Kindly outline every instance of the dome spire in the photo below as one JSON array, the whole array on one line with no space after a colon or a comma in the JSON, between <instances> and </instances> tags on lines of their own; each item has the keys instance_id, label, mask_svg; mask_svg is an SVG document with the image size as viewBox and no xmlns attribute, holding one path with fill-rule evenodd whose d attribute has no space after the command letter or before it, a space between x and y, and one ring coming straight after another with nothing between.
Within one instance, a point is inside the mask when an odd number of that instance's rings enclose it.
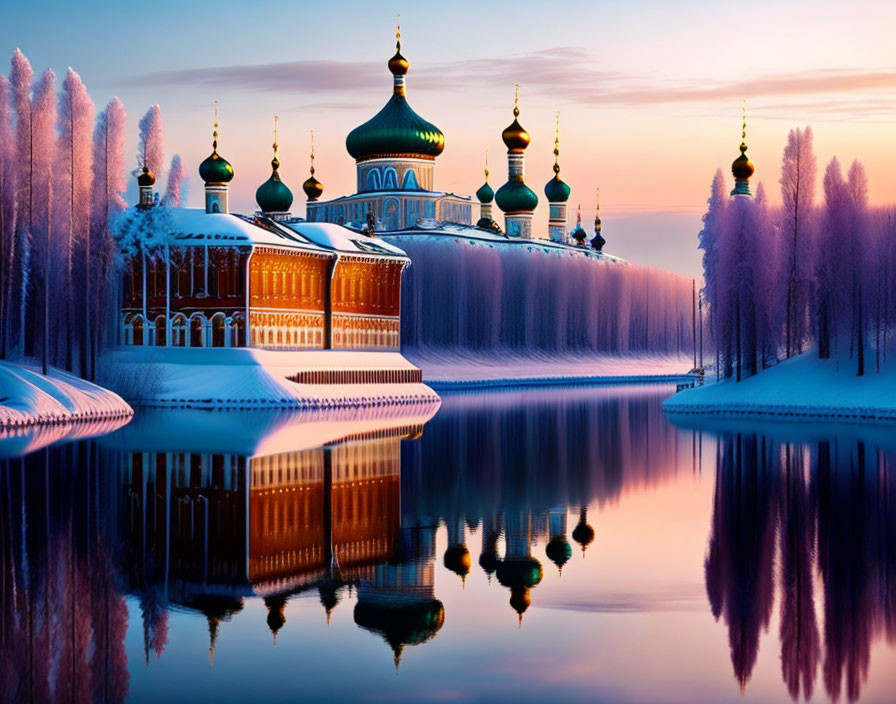
<instances>
[{"instance_id":1,"label":"dome spire","mask_svg":"<svg viewBox=\"0 0 896 704\"><path fill-rule=\"evenodd\" d=\"M311 129L310 176L303 184L303 190L305 193L308 201L315 201L319 199L323 192L323 186L315 177L315 168L314 164L315 158L315 150L314 131Z\"/></svg>"},{"instance_id":2,"label":"dome spire","mask_svg":"<svg viewBox=\"0 0 896 704\"><path fill-rule=\"evenodd\" d=\"M559 176L560 169L559 162L559 124L560 114L559 109L556 114L555 128L553 177L547 183L544 188L544 193L550 206L549 210L548 227L550 239L556 242L564 242L567 224L567 203L572 189Z\"/></svg>"},{"instance_id":3,"label":"dome spire","mask_svg":"<svg viewBox=\"0 0 896 704\"><path fill-rule=\"evenodd\" d=\"M293 201L293 195L290 189L283 183L279 174L280 162L278 156L278 126L279 116L275 115L273 119L274 123L273 132L273 157L271 162L272 170L271 177L256 190L256 201L261 211L278 219L284 219L288 214Z\"/></svg>"},{"instance_id":4,"label":"dome spire","mask_svg":"<svg viewBox=\"0 0 896 704\"><path fill-rule=\"evenodd\" d=\"M396 39L396 52L392 58L388 61L388 67L394 78L394 86L393 90L395 94L405 96L405 77L409 68L409 63L405 57L401 54L401 41L400 18L399 12L395 35Z\"/></svg>"},{"instance_id":5,"label":"dome spire","mask_svg":"<svg viewBox=\"0 0 896 704\"><path fill-rule=\"evenodd\" d=\"M213 153L199 165L199 174L205 183L206 213L229 213L228 184L233 178L234 171L230 163L218 154L217 150L219 133L218 104L217 99L214 104Z\"/></svg>"},{"instance_id":6,"label":"dome spire","mask_svg":"<svg viewBox=\"0 0 896 704\"><path fill-rule=\"evenodd\" d=\"M489 175L488 162L488 151L486 148L485 155L485 163L484 172L485 180L483 184L476 192L476 197L480 203L480 217L476 224L477 227L493 231L500 231L492 216L492 204L495 194L492 188L488 182Z\"/></svg>"},{"instance_id":7,"label":"dome spire","mask_svg":"<svg viewBox=\"0 0 896 704\"><path fill-rule=\"evenodd\" d=\"M514 93L513 122L502 133L502 139L508 150L508 181L496 192L496 201L499 207L505 214L505 231L507 235L529 239L532 235L531 223L534 210L538 202L537 195L524 183L525 163L525 150L530 142L530 136L518 121L519 111L519 84L514 84Z\"/></svg>"},{"instance_id":8,"label":"dome spire","mask_svg":"<svg viewBox=\"0 0 896 704\"><path fill-rule=\"evenodd\" d=\"M576 226L572 234L573 239L579 247L584 247L587 235L582 226L581 215L581 205L577 204L577 215Z\"/></svg>"},{"instance_id":9,"label":"dome spire","mask_svg":"<svg viewBox=\"0 0 896 704\"><path fill-rule=\"evenodd\" d=\"M743 102L742 139L740 146L740 155L736 158L732 164L732 173L735 178L735 184L734 189L730 192L732 196L740 195L751 196L749 185L749 180L754 172L754 166L746 154L747 149L746 138L746 98Z\"/></svg>"},{"instance_id":10,"label":"dome spire","mask_svg":"<svg viewBox=\"0 0 896 704\"><path fill-rule=\"evenodd\" d=\"M600 188L597 186L596 193L596 207L594 223L594 236L591 240L591 247L597 251L602 251L602 249L606 243L606 240L602 237L601 230L601 221L599 213L600 203Z\"/></svg>"}]
</instances>

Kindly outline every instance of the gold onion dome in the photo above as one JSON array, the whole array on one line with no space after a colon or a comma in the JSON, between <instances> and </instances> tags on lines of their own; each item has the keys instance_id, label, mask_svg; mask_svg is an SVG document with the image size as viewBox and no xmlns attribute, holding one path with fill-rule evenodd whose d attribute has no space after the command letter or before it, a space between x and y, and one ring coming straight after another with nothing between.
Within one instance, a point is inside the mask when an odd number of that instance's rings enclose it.
<instances>
[{"instance_id":1,"label":"gold onion dome","mask_svg":"<svg viewBox=\"0 0 896 704\"><path fill-rule=\"evenodd\" d=\"M154 173L146 166L144 165L141 173L137 176L138 186L144 187L148 187L154 185L156 180Z\"/></svg>"},{"instance_id":2,"label":"gold onion dome","mask_svg":"<svg viewBox=\"0 0 896 704\"><path fill-rule=\"evenodd\" d=\"M518 120L520 112L518 105L518 86L516 86L513 112L514 120L502 133L502 140L510 152L523 152L529 145L531 140L529 134L521 125Z\"/></svg>"},{"instance_id":3,"label":"gold onion dome","mask_svg":"<svg viewBox=\"0 0 896 704\"><path fill-rule=\"evenodd\" d=\"M732 173L736 180L741 181L748 181L754 172L754 165L746 155L747 147L746 142L741 142L740 149L741 154L732 162Z\"/></svg>"},{"instance_id":4,"label":"gold onion dome","mask_svg":"<svg viewBox=\"0 0 896 704\"><path fill-rule=\"evenodd\" d=\"M405 93L404 78L410 65L400 52L400 32L397 32L396 54L388 61L388 68L395 78L393 94L387 103L374 117L351 131L346 138L346 149L357 162L378 158L418 158L432 160L443 152L445 141L444 134L433 124L420 117L409 105Z\"/></svg>"},{"instance_id":5,"label":"gold onion dome","mask_svg":"<svg viewBox=\"0 0 896 704\"><path fill-rule=\"evenodd\" d=\"M315 157L314 140L314 133L312 129L311 136L310 174L310 176L305 181L302 186L304 193L309 201L317 201L321 196L324 189L322 184L319 180L315 178L315 172L314 161Z\"/></svg>"}]
</instances>

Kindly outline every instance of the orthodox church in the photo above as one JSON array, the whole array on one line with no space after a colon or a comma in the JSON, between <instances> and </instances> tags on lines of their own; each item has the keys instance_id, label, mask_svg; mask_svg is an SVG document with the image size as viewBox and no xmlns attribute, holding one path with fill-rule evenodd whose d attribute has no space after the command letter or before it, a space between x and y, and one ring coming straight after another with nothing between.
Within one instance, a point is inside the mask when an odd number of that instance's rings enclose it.
<instances>
[{"instance_id":1,"label":"orthodox church","mask_svg":"<svg viewBox=\"0 0 896 704\"><path fill-rule=\"evenodd\" d=\"M539 227L532 221L539 197L525 182L525 153L532 139L520 122L518 87L515 96L512 122L501 134L507 150L508 180L495 191L488 182L489 172L486 164L485 181L474 195L479 207L478 218L474 219L474 197L442 192L435 188L435 160L444 151L445 137L439 128L416 113L408 103L406 81L410 63L401 53L400 29L396 33L396 52L386 64L393 77L392 94L386 104L374 117L351 131L346 138L346 149L356 162L357 193L322 201L323 186L314 176L313 149L311 175L303 186L306 196L306 218L307 222L340 224L355 230L379 234L391 238L424 233L510 242L525 241L552 249L574 250L610 260L616 259L602 253L605 241L601 235L600 217L596 216L594 238L582 237L581 217L574 233L567 232L567 210L572 188L560 177L559 153L559 121L554 143L554 176L545 184L544 193L549 205L548 238L538 237ZM492 216L493 202L504 213L503 228Z\"/></svg>"}]
</instances>

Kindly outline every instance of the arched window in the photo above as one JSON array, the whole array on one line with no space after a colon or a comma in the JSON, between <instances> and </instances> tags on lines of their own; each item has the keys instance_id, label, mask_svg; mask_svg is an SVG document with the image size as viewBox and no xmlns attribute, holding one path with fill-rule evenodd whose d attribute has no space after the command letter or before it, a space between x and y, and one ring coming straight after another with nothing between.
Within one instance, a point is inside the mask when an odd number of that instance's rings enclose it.
<instances>
[{"instance_id":1,"label":"arched window","mask_svg":"<svg viewBox=\"0 0 896 704\"><path fill-rule=\"evenodd\" d=\"M380 174L378 168L371 168L367 173L365 190L369 191L380 190Z\"/></svg>"},{"instance_id":2,"label":"arched window","mask_svg":"<svg viewBox=\"0 0 896 704\"><path fill-rule=\"evenodd\" d=\"M398 188L398 181L396 169L393 167L385 167L383 170L383 188L386 190L393 190Z\"/></svg>"},{"instance_id":3,"label":"arched window","mask_svg":"<svg viewBox=\"0 0 896 704\"><path fill-rule=\"evenodd\" d=\"M227 346L226 342L225 327L225 315L218 311L212 318L211 322L212 326L211 333L211 347L223 347Z\"/></svg>"},{"instance_id":4,"label":"arched window","mask_svg":"<svg viewBox=\"0 0 896 704\"><path fill-rule=\"evenodd\" d=\"M218 202L214 201L212 205L212 213L220 213L220 206Z\"/></svg>"},{"instance_id":5,"label":"arched window","mask_svg":"<svg viewBox=\"0 0 896 704\"><path fill-rule=\"evenodd\" d=\"M419 190L419 187L415 172L412 168L405 171L403 178L402 188L406 190Z\"/></svg>"}]
</instances>

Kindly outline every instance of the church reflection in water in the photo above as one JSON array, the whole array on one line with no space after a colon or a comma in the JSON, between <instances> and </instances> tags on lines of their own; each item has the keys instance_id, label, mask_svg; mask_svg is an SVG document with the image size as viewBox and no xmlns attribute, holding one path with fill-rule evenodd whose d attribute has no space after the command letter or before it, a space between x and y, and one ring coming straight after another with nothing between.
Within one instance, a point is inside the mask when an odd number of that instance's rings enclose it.
<instances>
[{"instance_id":1,"label":"church reflection in water","mask_svg":"<svg viewBox=\"0 0 896 704\"><path fill-rule=\"evenodd\" d=\"M353 623L387 642L397 667L405 649L436 638L447 616L436 578L467 580L475 570L489 578L521 624L548 570L588 569L590 563L570 560L596 540L594 513L626 492L657 486L697 467L698 435L677 430L661 416L662 390L568 390L518 396L511 393L448 397L438 415L398 413L373 422L285 418L268 414L149 413L106 439L46 447L23 458L0 459L0 603L0 692L5 699L123 701L130 687L125 638L132 604L131 628L142 630L144 657L163 656L172 610L201 614L207 622L209 657L213 662L219 632L244 609L247 599L262 599L272 639L287 628L287 603L300 595L316 594L327 622L336 608L352 608ZM896 639L896 496L892 457L859 441L781 444L755 434L722 434L716 444L715 492L704 575L711 613L727 627L735 677L745 687L757 660L761 633L770 626L776 595L779 601L782 680L793 697L812 694L820 670L825 693L857 699L869 667L871 643L878 638ZM479 540L478 561L471 556L469 541ZM437 555L437 533L443 536L445 551Z\"/></svg>"}]
</instances>

